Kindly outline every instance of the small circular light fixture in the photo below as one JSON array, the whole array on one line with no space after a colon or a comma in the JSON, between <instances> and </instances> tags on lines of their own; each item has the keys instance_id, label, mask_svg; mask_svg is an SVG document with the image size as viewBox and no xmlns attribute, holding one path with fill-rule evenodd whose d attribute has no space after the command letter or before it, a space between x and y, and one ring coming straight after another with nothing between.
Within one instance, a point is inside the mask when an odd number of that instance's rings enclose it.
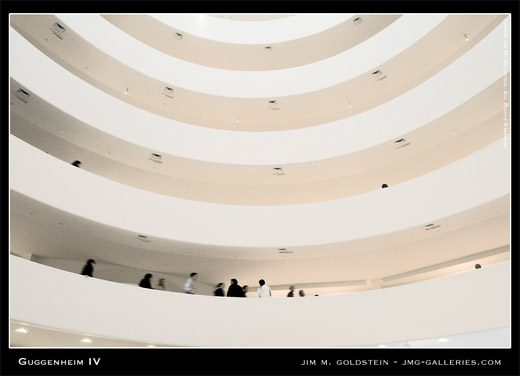
<instances>
[{"instance_id":1,"label":"small circular light fixture","mask_svg":"<svg viewBox=\"0 0 520 376\"><path fill-rule=\"evenodd\" d=\"M466 42L469 41L469 38L467 34L464 34L464 39Z\"/></svg>"},{"instance_id":2,"label":"small circular light fixture","mask_svg":"<svg viewBox=\"0 0 520 376\"><path fill-rule=\"evenodd\" d=\"M81 340L81 342L86 343L92 343L92 341L90 339L86 338L85 338Z\"/></svg>"},{"instance_id":3,"label":"small circular light fixture","mask_svg":"<svg viewBox=\"0 0 520 376\"><path fill-rule=\"evenodd\" d=\"M348 108L351 109L352 108L351 103L352 102L348 101Z\"/></svg>"},{"instance_id":4,"label":"small circular light fixture","mask_svg":"<svg viewBox=\"0 0 520 376\"><path fill-rule=\"evenodd\" d=\"M240 117L238 116L237 115L236 123L239 123L240 121Z\"/></svg>"},{"instance_id":5,"label":"small circular light fixture","mask_svg":"<svg viewBox=\"0 0 520 376\"><path fill-rule=\"evenodd\" d=\"M443 338L441 338L437 341L440 343L445 342L449 342L449 339Z\"/></svg>"},{"instance_id":6,"label":"small circular light fixture","mask_svg":"<svg viewBox=\"0 0 520 376\"><path fill-rule=\"evenodd\" d=\"M25 334L28 334L28 331L24 328L19 328L14 331Z\"/></svg>"},{"instance_id":7,"label":"small circular light fixture","mask_svg":"<svg viewBox=\"0 0 520 376\"><path fill-rule=\"evenodd\" d=\"M126 88L125 93L126 96L128 93L128 88Z\"/></svg>"},{"instance_id":8,"label":"small circular light fixture","mask_svg":"<svg viewBox=\"0 0 520 376\"><path fill-rule=\"evenodd\" d=\"M266 52L271 52L272 50L272 46L265 46L264 49Z\"/></svg>"}]
</instances>

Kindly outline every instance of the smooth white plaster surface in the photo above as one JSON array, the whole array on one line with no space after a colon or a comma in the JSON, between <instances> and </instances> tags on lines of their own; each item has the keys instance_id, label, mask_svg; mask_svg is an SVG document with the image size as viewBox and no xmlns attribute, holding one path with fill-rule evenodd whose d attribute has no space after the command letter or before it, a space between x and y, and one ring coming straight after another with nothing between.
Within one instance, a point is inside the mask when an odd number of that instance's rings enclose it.
<instances>
[{"instance_id":1,"label":"smooth white plaster surface","mask_svg":"<svg viewBox=\"0 0 520 376\"><path fill-rule=\"evenodd\" d=\"M243 132L218 130L185 124L147 112L117 99L95 88L52 61L11 28L10 33L10 76L20 83L25 89L86 124L131 143L147 148L154 152L210 162L249 165L282 165L320 160L341 156L395 140L441 117L481 92L509 72L509 66L504 59L505 24L504 22L473 48L435 76L404 94L376 108L342 120L303 129L274 132ZM70 93L81 93L81 100Z\"/></svg>"},{"instance_id":2,"label":"smooth white plaster surface","mask_svg":"<svg viewBox=\"0 0 520 376\"><path fill-rule=\"evenodd\" d=\"M510 263L506 262L480 269L434 280L374 291L322 297L254 299L222 298L174 293L150 290L82 276L10 256L10 318L21 322L89 334L149 343L189 346L226 347L328 347L363 346L435 338L506 327L510 325Z\"/></svg>"},{"instance_id":3,"label":"smooth white plaster surface","mask_svg":"<svg viewBox=\"0 0 520 376\"><path fill-rule=\"evenodd\" d=\"M148 15L172 28L181 32L185 32L203 38L225 43L242 44L268 44L279 43L301 38L324 31L352 18L355 14L339 13L328 14L324 13L317 14L296 14L285 18L255 22L241 21L233 19L227 19L214 17L207 14L194 14L184 13L178 14L162 13Z\"/></svg>"},{"instance_id":4,"label":"smooth white plaster surface","mask_svg":"<svg viewBox=\"0 0 520 376\"><path fill-rule=\"evenodd\" d=\"M158 194L121 184L73 166L38 149L11 135L10 140L10 189L58 209L102 224L153 237L205 244L245 247L287 247L333 243L376 236L430 223L510 194L510 147L504 147L504 140L500 140L443 168L391 187L337 200L296 205L262 206L230 205L198 202Z\"/></svg>"},{"instance_id":5,"label":"smooth white plaster surface","mask_svg":"<svg viewBox=\"0 0 520 376\"><path fill-rule=\"evenodd\" d=\"M237 71L220 69L199 65L176 58L159 51L131 37L97 14L58 14L57 16L65 25L100 50L124 64L146 75L168 84L194 91L219 96L245 98L261 98L268 97L277 98L311 92L333 86L366 73L410 47L444 20L448 16L444 14L423 14L405 15L369 39L341 53L314 63L286 69L263 71Z\"/></svg>"}]
</instances>

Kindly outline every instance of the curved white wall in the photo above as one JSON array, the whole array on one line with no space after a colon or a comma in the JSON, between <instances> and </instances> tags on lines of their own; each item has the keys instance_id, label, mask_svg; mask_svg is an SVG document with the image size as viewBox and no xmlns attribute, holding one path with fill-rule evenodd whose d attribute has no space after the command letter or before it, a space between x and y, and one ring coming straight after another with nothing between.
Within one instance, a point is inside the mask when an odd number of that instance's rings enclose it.
<instances>
[{"instance_id":1,"label":"curved white wall","mask_svg":"<svg viewBox=\"0 0 520 376\"><path fill-rule=\"evenodd\" d=\"M432 338L506 327L510 325L510 263L507 262L461 274L403 286L367 292L323 297L252 299L222 298L174 293L151 290L90 278L52 268L13 256L10 256L10 319L63 330L154 344L215 347L331 347L364 346Z\"/></svg>"},{"instance_id":2,"label":"curved white wall","mask_svg":"<svg viewBox=\"0 0 520 376\"><path fill-rule=\"evenodd\" d=\"M430 79L401 96L369 111L335 122L297 130L273 132L245 132L217 130L180 123L142 110L117 99L93 87L60 66L43 54L11 28L10 33L10 75L24 87L56 107L89 125L128 142L147 148L154 152L210 162L249 165L276 165L321 160L348 154L394 140L439 118L479 93L508 73L510 67L504 63L504 22L477 45L452 64ZM77 100L73 93L81 93L82 101Z\"/></svg>"},{"instance_id":3,"label":"curved white wall","mask_svg":"<svg viewBox=\"0 0 520 376\"><path fill-rule=\"evenodd\" d=\"M98 222L148 236L196 243L244 247L280 247L325 244L376 236L425 224L481 205L510 193L510 148L504 146L504 140L500 140L450 165L401 184L355 196L330 201L297 205L263 206L241 206L206 203L165 196L127 186L74 167L57 159L11 135L10 140L10 186L12 190L64 211Z\"/></svg>"},{"instance_id":4,"label":"curved white wall","mask_svg":"<svg viewBox=\"0 0 520 376\"><path fill-rule=\"evenodd\" d=\"M298 14L280 19L270 20L259 22L245 22L214 17L206 14L169 14L162 13L158 14L150 14L150 16L171 28L207 39L226 43L243 44L266 44L279 43L306 37L324 31L352 18L355 14L321 14L317 15L309 14Z\"/></svg>"},{"instance_id":5,"label":"curved white wall","mask_svg":"<svg viewBox=\"0 0 520 376\"><path fill-rule=\"evenodd\" d=\"M244 98L267 98L272 99L311 92L333 86L366 73L410 47L444 20L448 15L435 15L419 14L403 16L370 39L344 52L324 60L302 66L279 70L259 71L235 71L219 69L190 63L163 53L131 37L100 16L93 14L58 14L57 16L63 23L101 51L139 72L167 84L202 93L218 96Z\"/></svg>"}]
</instances>

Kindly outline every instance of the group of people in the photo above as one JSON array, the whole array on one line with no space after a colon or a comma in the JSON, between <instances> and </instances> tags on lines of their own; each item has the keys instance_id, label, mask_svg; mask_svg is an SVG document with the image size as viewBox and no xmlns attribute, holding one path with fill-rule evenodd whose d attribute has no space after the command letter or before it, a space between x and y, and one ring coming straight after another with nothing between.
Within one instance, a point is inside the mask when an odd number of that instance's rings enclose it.
<instances>
[{"instance_id":1,"label":"group of people","mask_svg":"<svg viewBox=\"0 0 520 376\"><path fill-rule=\"evenodd\" d=\"M241 287L238 283L237 279L233 278L229 287L226 294L224 291L224 283L218 283L213 293L214 296L226 297L246 297L246 293L248 292L248 287L249 286L245 285ZM259 287L257 291L260 298L272 297L272 293L269 286L265 284L265 282L262 278L259 282ZM295 287L290 285L290 290L287 297L294 297L294 293ZM299 290L299 296L304 297L305 295L304 290Z\"/></svg>"},{"instance_id":2,"label":"group of people","mask_svg":"<svg viewBox=\"0 0 520 376\"><path fill-rule=\"evenodd\" d=\"M151 273L147 273L141 281L140 280L139 286L145 288L161 290L166 290L165 283L165 279L161 277L158 281L158 285L154 288L151 283L153 275ZM93 277L93 273L94 269L93 265L96 264L95 259L89 259L84 266L80 274L89 277Z\"/></svg>"},{"instance_id":3,"label":"group of people","mask_svg":"<svg viewBox=\"0 0 520 376\"><path fill-rule=\"evenodd\" d=\"M152 273L147 273L144 277L139 283L139 287L152 289L161 290L166 290L165 284L165 280L164 278L160 278L156 287L152 287L152 283L151 281L153 277Z\"/></svg>"},{"instance_id":4,"label":"group of people","mask_svg":"<svg viewBox=\"0 0 520 376\"><path fill-rule=\"evenodd\" d=\"M290 290L288 294L287 293L287 297L294 297L294 294L295 286L290 286ZM305 294L303 290L299 290L299 296L304 298Z\"/></svg>"},{"instance_id":5,"label":"group of people","mask_svg":"<svg viewBox=\"0 0 520 376\"><path fill-rule=\"evenodd\" d=\"M224 291L225 284L221 282L216 285L216 289L214 290L213 295L223 297L225 296L230 297L245 297L249 289L247 285L241 287L238 283L237 279L233 278L229 287L226 294ZM258 294L260 298L264 298L272 296L270 287L266 285L264 280L262 278L259 282Z\"/></svg>"},{"instance_id":6,"label":"group of people","mask_svg":"<svg viewBox=\"0 0 520 376\"><path fill-rule=\"evenodd\" d=\"M245 297L249 289L247 285L241 286L238 283L237 279L233 278L226 294L224 291L224 283L218 283L213 293L214 296L241 297ZM156 287L152 287L152 280L153 276L151 273L147 273L139 283L139 287L160 290L166 290L164 278L160 278ZM184 292L188 294L196 294L195 282L198 277L198 273L192 272L184 285ZM272 297L272 293L270 288L263 279L259 279L259 287L257 291L260 298L265 298ZM83 268L81 274L88 277L93 277L93 264L97 264L94 259L89 259ZM294 286L290 286L290 290L287 296L290 297L294 297ZM299 290L299 296L301 297L305 296L303 290Z\"/></svg>"}]
</instances>

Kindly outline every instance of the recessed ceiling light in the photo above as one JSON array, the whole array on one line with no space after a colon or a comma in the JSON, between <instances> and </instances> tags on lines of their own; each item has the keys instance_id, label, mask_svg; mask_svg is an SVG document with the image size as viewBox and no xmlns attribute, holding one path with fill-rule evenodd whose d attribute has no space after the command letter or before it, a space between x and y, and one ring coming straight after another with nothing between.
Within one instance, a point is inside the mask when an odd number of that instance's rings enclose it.
<instances>
[{"instance_id":1,"label":"recessed ceiling light","mask_svg":"<svg viewBox=\"0 0 520 376\"><path fill-rule=\"evenodd\" d=\"M147 236L143 235L138 234L140 235L137 236L137 240L141 240L140 241L149 243L150 241Z\"/></svg>"},{"instance_id":2,"label":"recessed ceiling light","mask_svg":"<svg viewBox=\"0 0 520 376\"><path fill-rule=\"evenodd\" d=\"M61 25L57 22L50 27L52 31L59 39L63 39L63 36L62 36L66 29Z\"/></svg>"},{"instance_id":3,"label":"recessed ceiling light","mask_svg":"<svg viewBox=\"0 0 520 376\"><path fill-rule=\"evenodd\" d=\"M176 32L176 38L180 40L184 39L183 38L183 34L182 34L178 32Z\"/></svg>"},{"instance_id":4,"label":"recessed ceiling light","mask_svg":"<svg viewBox=\"0 0 520 376\"><path fill-rule=\"evenodd\" d=\"M361 17L357 17L353 19L353 22L356 26L357 25L362 22L362 18Z\"/></svg>"},{"instance_id":5,"label":"recessed ceiling light","mask_svg":"<svg viewBox=\"0 0 520 376\"><path fill-rule=\"evenodd\" d=\"M407 142L406 139L402 138L399 139L395 141L394 140L394 144L397 144L396 149L402 148L410 145L410 142Z\"/></svg>"},{"instance_id":6,"label":"recessed ceiling light","mask_svg":"<svg viewBox=\"0 0 520 376\"><path fill-rule=\"evenodd\" d=\"M440 338L438 341L439 343L443 342L447 342L450 340L445 338Z\"/></svg>"},{"instance_id":7,"label":"recessed ceiling light","mask_svg":"<svg viewBox=\"0 0 520 376\"><path fill-rule=\"evenodd\" d=\"M27 104L30 98L30 93L20 88L16 91L15 96L23 102Z\"/></svg>"},{"instance_id":8,"label":"recessed ceiling light","mask_svg":"<svg viewBox=\"0 0 520 376\"><path fill-rule=\"evenodd\" d=\"M294 252L285 248L279 248L278 251L281 254L289 254Z\"/></svg>"},{"instance_id":9,"label":"recessed ceiling light","mask_svg":"<svg viewBox=\"0 0 520 376\"><path fill-rule=\"evenodd\" d=\"M386 78L388 76L384 74L383 73L381 70L377 70L373 72L372 73L371 75L375 80L380 81Z\"/></svg>"},{"instance_id":10,"label":"recessed ceiling light","mask_svg":"<svg viewBox=\"0 0 520 376\"><path fill-rule=\"evenodd\" d=\"M467 34L464 34L464 38L466 42L469 41L469 38Z\"/></svg>"},{"instance_id":11,"label":"recessed ceiling light","mask_svg":"<svg viewBox=\"0 0 520 376\"><path fill-rule=\"evenodd\" d=\"M272 50L272 46L267 46L263 48L265 49L264 50L267 52L271 52Z\"/></svg>"},{"instance_id":12,"label":"recessed ceiling light","mask_svg":"<svg viewBox=\"0 0 520 376\"><path fill-rule=\"evenodd\" d=\"M81 342L86 343L92 343L92 341L90 339L86 338L85 338L81 340Z\"/></svg>"},{"instance_id":13,"label":"recessed ceiling light","mask_svg":"<svg viewBox=\"0 0 520 376\"><path fill-rule=\"evenodd\" d=\"M282 167L274 167L273 170L274 171L273 174L276 175L285 175L285 173Z\"/></svg>"},{"instance_id":14,"label":"recessed ceiling light","mask_svg":"<svg viewBox=\"0 0 520 376\"><path fill-rule=\"evenodd\" d=\"M352 102L348 101L348 107L349 109L352 108L351 103Z\"/></svg>"},{"instance_id":15,"label":"recessed ceiling light","mask_svg":"<svg viewBox=\"0 0 520 376\"><path fill-rule=\"evenodd\" d=\"M28 334L28 331L24 328L19 328L14 331L21 333Z\"/></svg>"},{"instance_id":16,"label":"recessed ceiling light","mask_svg":"<svg viewBox=\"0 0 520 376\"><path fill-rule=\"evenodd\" d=\"M389 346L384 345L380 345L377 347L382 348L386 348Z\"/></svg>"},{"instance_id":17,"label":"recessed ceiling light","mask_svg":"<svg viewBox=\"0 0 520 376\"><path fill-rule=\"evenodd\" d=\"M126 88L125 93L126 96L128 93L128 88Z\"/></svg>"},{"instance_id":18,"label":"recessed ceiling light","mask_svg":"<svg viewBox=\"0 0 520 376\"><path fill-rule=\"evenodd\" d=\"M236 122L237 123L241 122L240 121L240 117L237 117Z\"/></svg>"},{"instance_id":19,"label":"recessed ceiling light","mask_svg":"<svg viewBox=\"0 0 520 376\"><path fill-rule=\"evenodd\" d=\"M279 108L278 104L276 100L272 100L268 101L268 108L272 110L279 110Z\"/></svg>"},{"instance_id":20,"label":"recessed ceiling light","mask_svg":"<svg viewBox=\"0 0 520 376\"><path fill-rule=\"evenodd\" d=\"M170 87L164 87L163 92L162 94L166 96L166 97L173 98L174 89Z\"/></svg>"},{"instance_id":21,"label":"recessed ceiling light","mask_svg":"<svg viewBox=\"0 0 520 376\"><path fill-rule=\"evenodd\" d=\"M162 155L157 153L151 153L151 158L148 159L151 160L157 163L162 163Z\"/></svg>"}]
</instances>

